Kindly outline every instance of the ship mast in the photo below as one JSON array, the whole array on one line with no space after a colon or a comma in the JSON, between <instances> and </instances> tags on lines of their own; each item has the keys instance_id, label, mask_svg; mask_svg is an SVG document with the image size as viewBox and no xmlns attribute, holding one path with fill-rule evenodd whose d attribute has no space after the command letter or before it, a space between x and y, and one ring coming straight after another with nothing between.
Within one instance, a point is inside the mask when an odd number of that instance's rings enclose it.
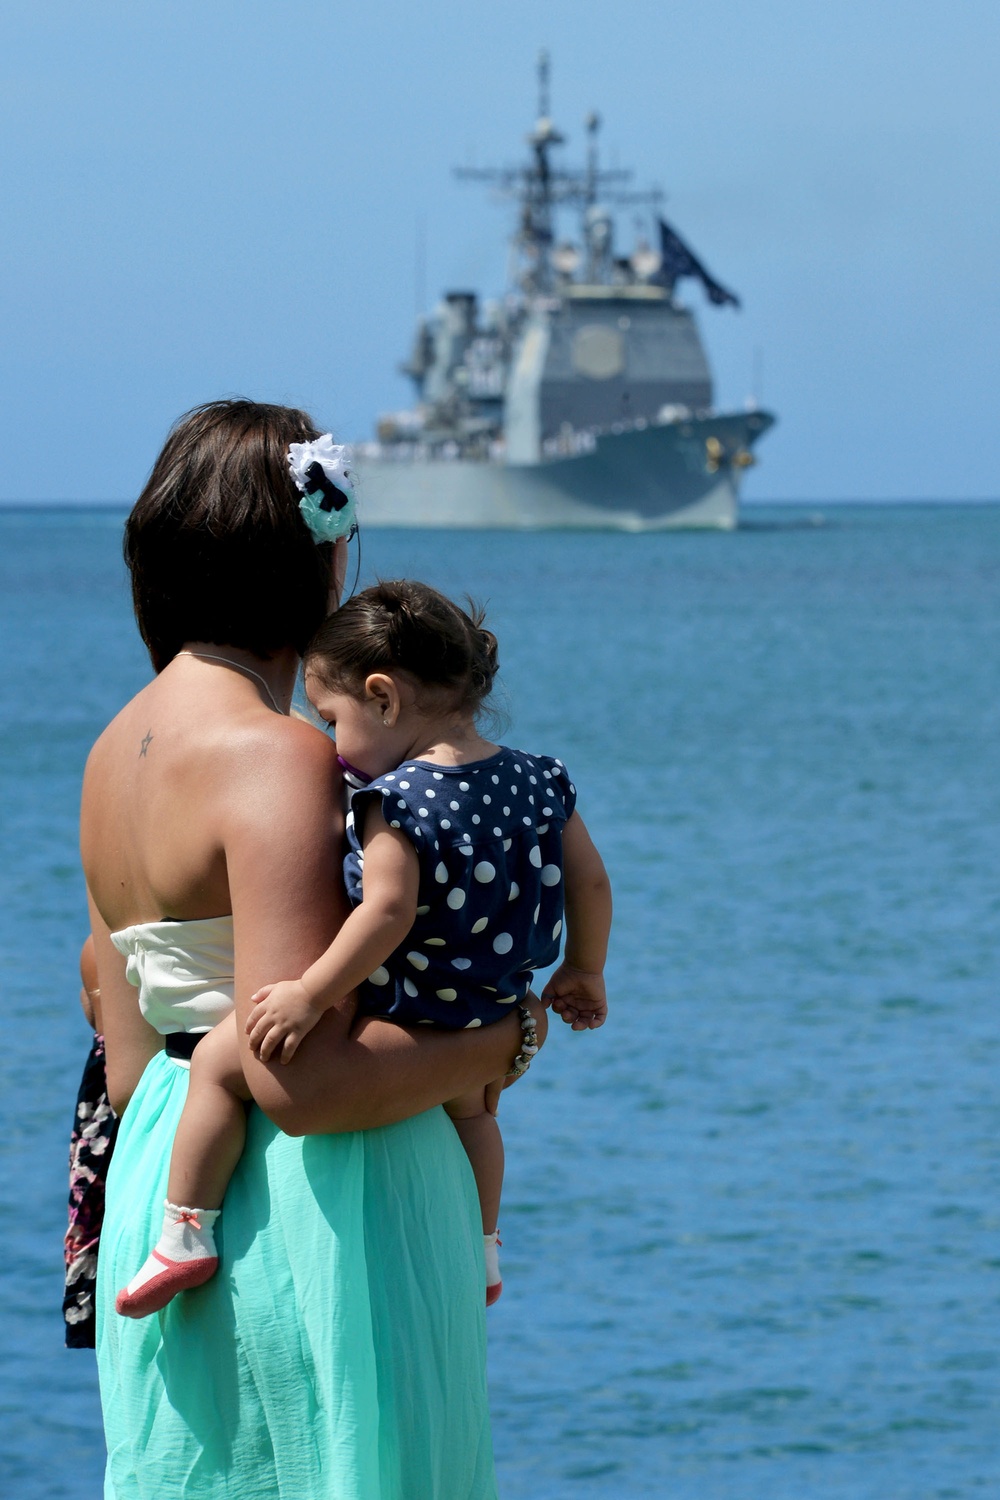
<instances>
[{"instance_id":1,"label":"ship mast","mask_svg":"<svg viewBox=\"0 0 1000 1500\"><path fill-rule=\"evenodd\" d=\"M585 125L588 135L588 146L587 177L585 195L586 206L590 208L596 201L597 194L598 166L597 136L601 123L601 116L595 111L590 111L586 117Z\"/></svg>"},{"instance_id":2,"label":"ship mast","mask_svg":"<svg viewBox=\"0 0 1000 1500\"><path fill-rule=\"evenodd\" d=\"M532 266L532 289L541 292L549 291L552 281L550 253L554 238L553 177L549 154L553 147L563 144L565 139L554 127L549 111L549 56L547 50L541 50L537 63L539 96L538 115L535 127L527 139L534 156L534 170L526 175L522 200L520 239L522 251Z\"/></svg>"},{"instance_id":3,"label":"ship mast","mask_svg":"<svg viewBox=\"0 0 1000 1500\"><path fill-rule=\"evenodd\" d=\"M602 201L609 207L630 204L658 204L664 196L659 188L637 191L625 190L635 174L628 170L599 168L597 138L601 122L596 111L586 117L588 144L586 165L581 168L555 166L550 156L554 148L565 144L565 138L555 127L550 114L550 61L548 51L542 50L537 62L538 112L535 126L526 139L531 152L527 162L518 167L454 169L460 179L491 183L505 196L516 200L519 208L517 226L512 243L520 269L517 279L521 290L529 297L550 295L556 288L557 275L551 259L556 241L556 214L560 207L574 207L585 216ZM588 256L589 275L598 276L597 261L592 254Z\"/></svg>"}]
</instances>

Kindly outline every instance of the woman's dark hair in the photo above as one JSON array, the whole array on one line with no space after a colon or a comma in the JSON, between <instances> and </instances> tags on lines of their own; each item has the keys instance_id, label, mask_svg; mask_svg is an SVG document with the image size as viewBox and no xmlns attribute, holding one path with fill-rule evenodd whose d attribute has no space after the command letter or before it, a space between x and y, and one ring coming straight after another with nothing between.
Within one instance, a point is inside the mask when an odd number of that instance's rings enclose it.
<instances>
[{"instance_id":1,"label":"woman's dark hair","mask_svg":"<svg viewBox=\"0 0 1000 1500\"><path fill-rule=\"evenodd\" d=\"M352 597L323 623L305 651L305 668L331 690L360 695L369 673L402 671L423 686L442 691L457 709L476 713L491 692L499 664L496 636L483 627L484 611L470 600L468 612L428 585L410 580L382 581Z\"/></svg>"},{"instance_id":2,"label":"woman's dark hair","mask_svg":"<svg viewBox=\"0 0 1000 1500\"><path fill-rule=\"evenodd\" d=\"M130 571L136 620L157 672L163 669L188 639L242 647L262 658L290 645L301 654L328 609L333 550L330 544L316 545L298 509L299 495L288 469L288 444L313 440L320 435L310 417L300 410L238 399L210 402L185 414L173 428L126 523L123 552Z\"/></svg>"}]
</instances>

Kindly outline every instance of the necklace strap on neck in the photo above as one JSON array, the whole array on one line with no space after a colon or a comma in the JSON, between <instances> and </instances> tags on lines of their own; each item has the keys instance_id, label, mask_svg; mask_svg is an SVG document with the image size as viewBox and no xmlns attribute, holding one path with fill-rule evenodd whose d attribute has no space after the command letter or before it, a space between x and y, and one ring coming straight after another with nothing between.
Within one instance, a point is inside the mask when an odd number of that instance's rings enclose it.
<instances>
[{"instance_id":1,"label":"necklace strap on neck","mask_svg":"<svg viewBox=\"0 0 1000 1500\"><path fill-rule=\"evenodd\" d=\"M179 656L186 656L201 660L217 662L240 672L255 679L264 689L275 711L282 716L288 716L278 703L270 687L262 675L246 665L214 653L198 652L186 649L182 649L175 654Z\"/></svg>"}]
</instances>

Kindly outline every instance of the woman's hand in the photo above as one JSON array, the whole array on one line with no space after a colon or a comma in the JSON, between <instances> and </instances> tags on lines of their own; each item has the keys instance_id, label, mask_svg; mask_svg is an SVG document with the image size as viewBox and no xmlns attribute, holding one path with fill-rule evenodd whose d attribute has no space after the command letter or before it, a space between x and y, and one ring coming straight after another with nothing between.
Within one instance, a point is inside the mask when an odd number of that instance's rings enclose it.
<instances>
[{"instance_id":1,"label":"woman's hand","mask_svg":"<svg viewBox=\"0 0 1000 1500\"><path fill-rule=\"evenodd\" d=\"M544 1045L548 1030L548 1017L545 1004L530 991L523 1002L531 1013L535 1023L537 1044L539 1049ZM485 1090L485 1106L490 1115L497 1115L501 1093L508 1087L517 1082L523 1073L516 1076L504 1075L488 1084Z\"/></svg>"}]
</instances>

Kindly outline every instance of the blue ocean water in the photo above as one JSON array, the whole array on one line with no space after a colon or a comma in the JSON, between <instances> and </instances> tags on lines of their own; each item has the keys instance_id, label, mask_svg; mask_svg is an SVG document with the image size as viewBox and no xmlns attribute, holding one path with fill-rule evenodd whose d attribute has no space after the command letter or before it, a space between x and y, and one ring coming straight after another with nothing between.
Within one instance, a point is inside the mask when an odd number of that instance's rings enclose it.
<instances>
[{"instance_id":1,"label":"blue ocean water","mask_svg":"<svg viewBox=\"0 0 1000 1500\"><path fill-rule=\"evenodd\" d=\"M660 536L374 533L365 538L363 573L408 573L488 600L510 703L508 742L562 755L575 775L585 816L606 855L618 892L609 1022L601 1033L577 1036L557 1024L543 1057L503 1105L510 1166L503 1223L505 1294L490 1317L492 1396L501 1491L510 1500L923 1500L994 1495L1000 1490L1000 1152L998 958L1000 819L1000 508L985 506L754 508L739 533ZM86 926L73 829L81 768L90 741L148 670L131 622L119 555L120 511L0 511L0 819L4 846L0 953L7 1040L2 1054L0 1250L9 1294L0 1337L1 1491L13 1500L98 1496L102 1452L92 1355L62 1350L59 1311L66 1137L88 1036L76 1006L75 956Z\"/></svg>"}]
</instances>

